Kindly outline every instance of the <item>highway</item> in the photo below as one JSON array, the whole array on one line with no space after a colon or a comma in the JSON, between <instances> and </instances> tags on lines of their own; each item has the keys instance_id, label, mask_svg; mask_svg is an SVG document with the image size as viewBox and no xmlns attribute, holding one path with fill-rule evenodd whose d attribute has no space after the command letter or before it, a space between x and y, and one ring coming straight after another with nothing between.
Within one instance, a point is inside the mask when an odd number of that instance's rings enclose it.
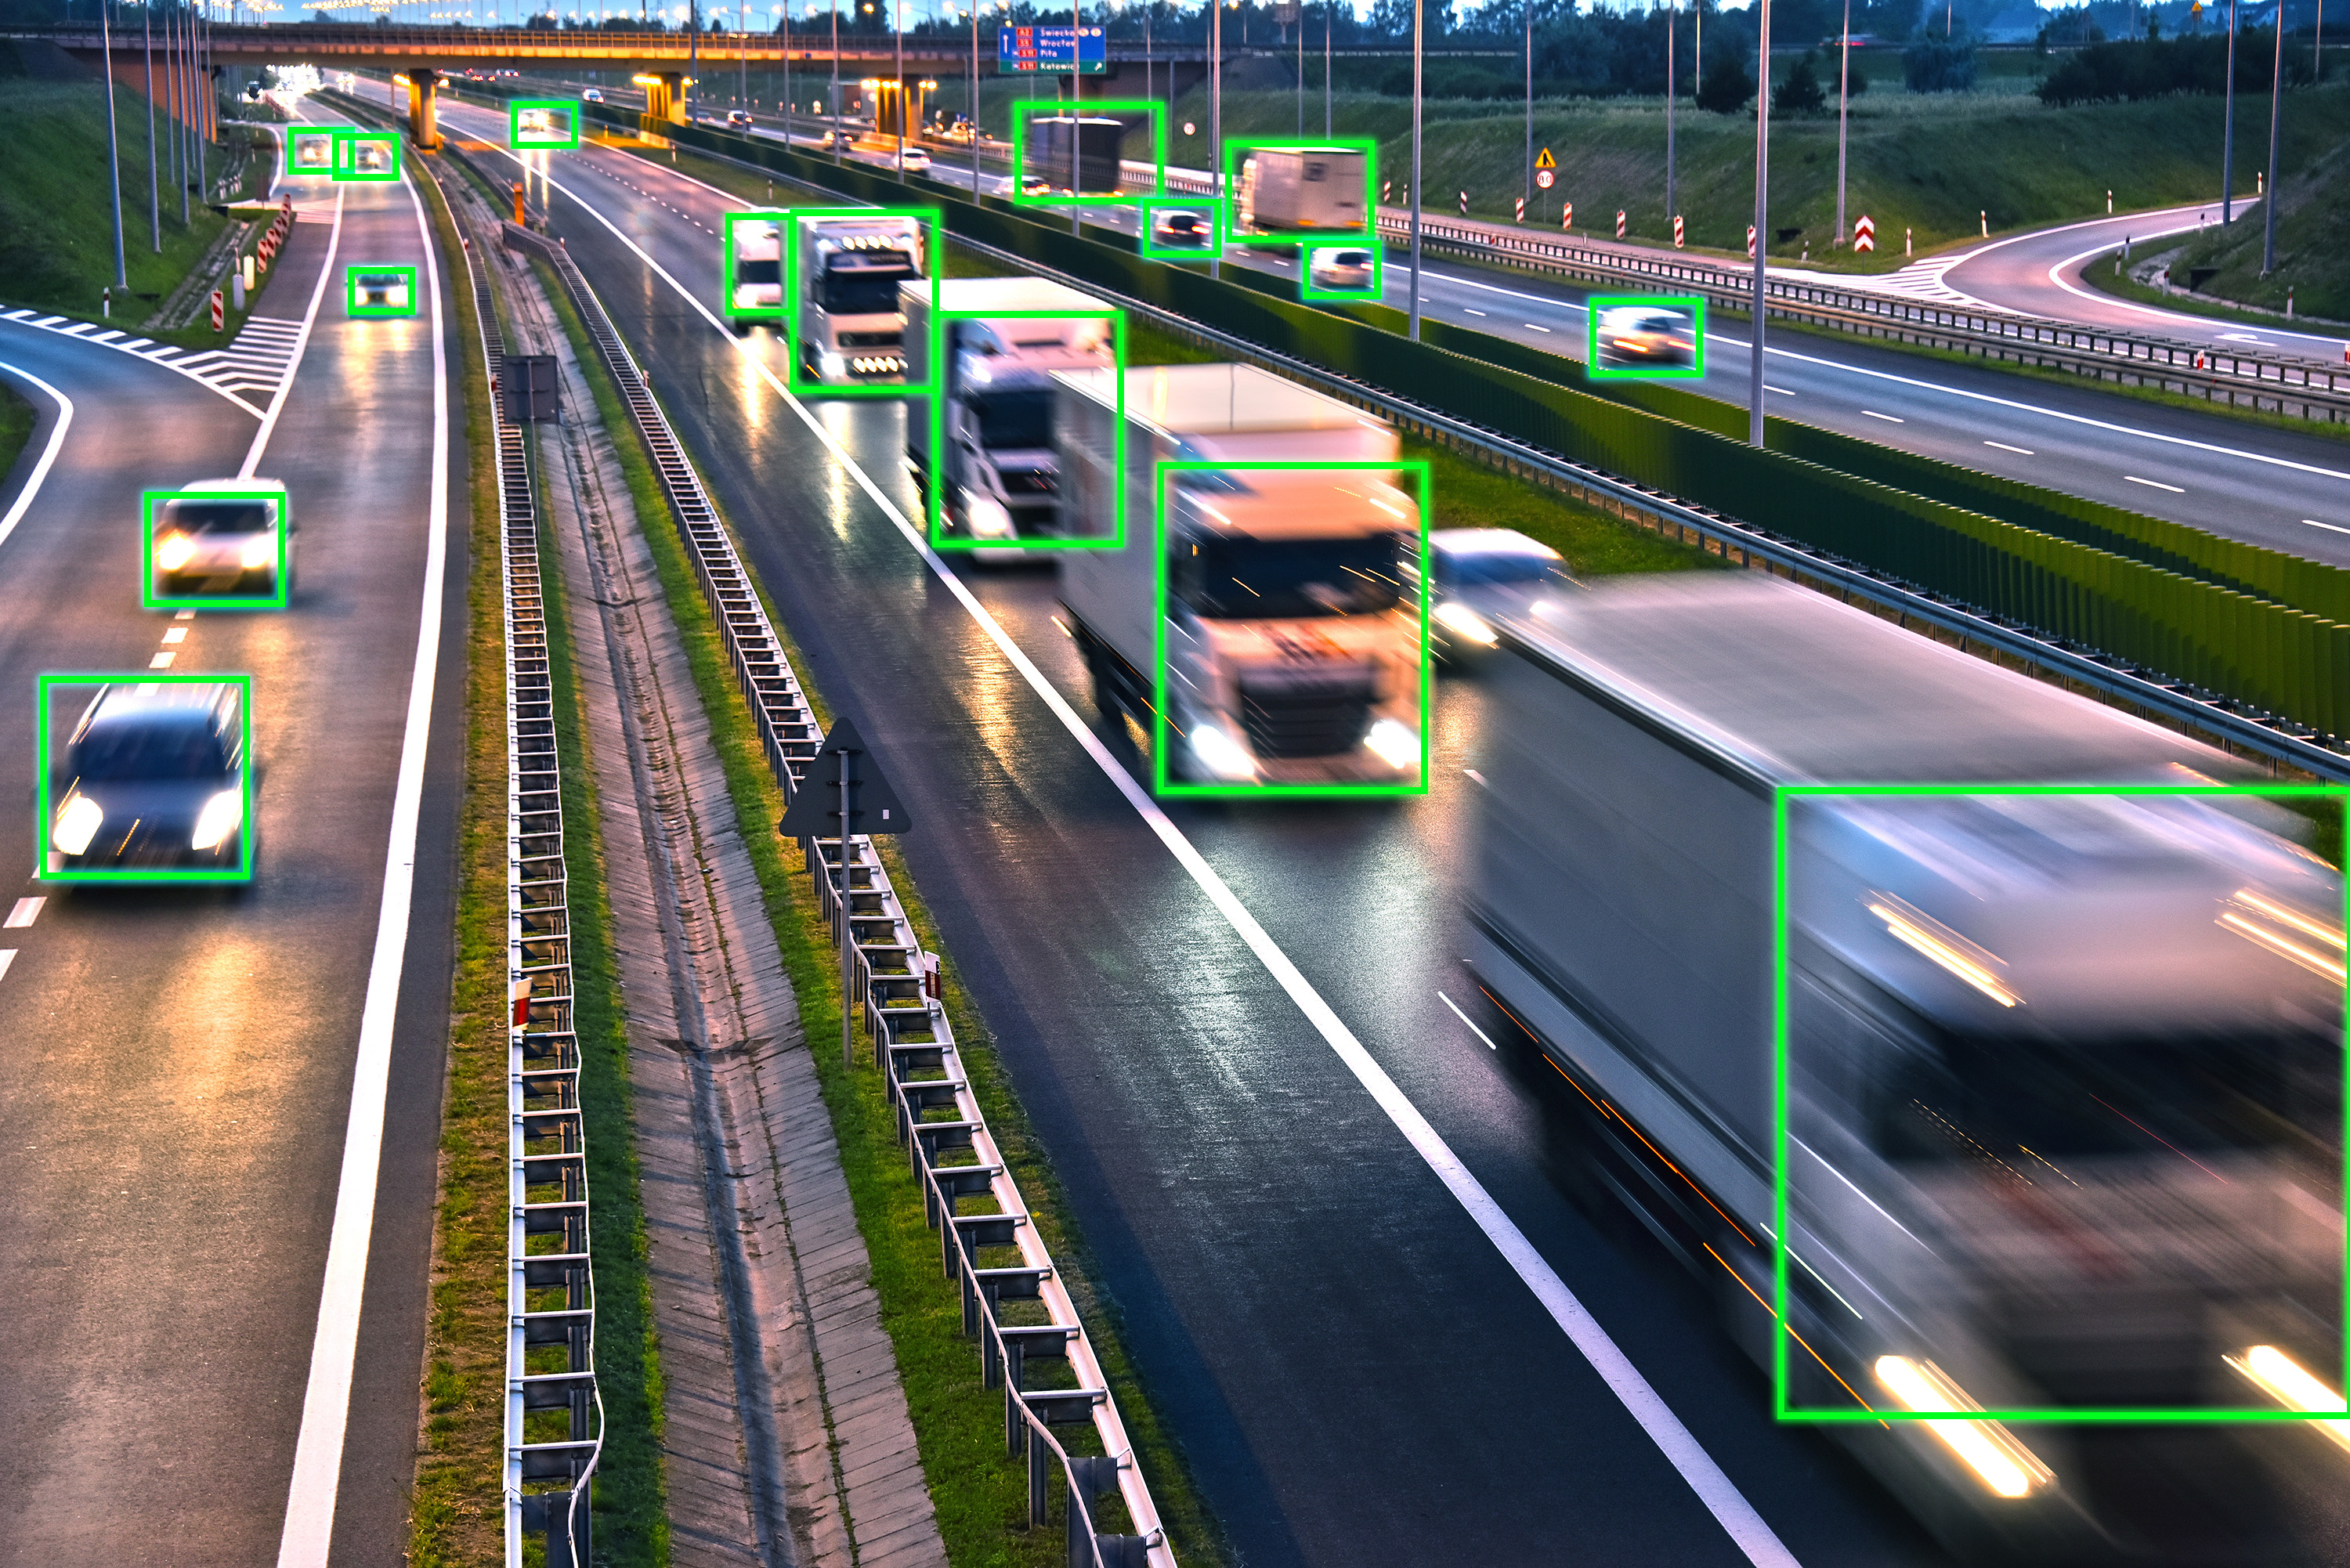
<instances>
[{"instance_id":1,"label":"highway","mask_svg":"<svg viewBox=\"0 0 2350 1568\"><path fill-rule=\"evenodd\" d=\"M2169 408L2090 386L2040 380L1981 365L1958 364L1780 326L1769 336L1766 388L1772 415L2337 565L2350 565L2350 452L2325 435L2267 429L2199 410ZM1563 281L1520 277L1424 255L1420 292L1423 314L1581 361L1586 357L1587 317L1581 302L1602 290ZM1752 341L1741 323L1709 330L1705 377L1692 389L1741 408L1748 402ZM1382 275L1384 303L1408 310L1411 287L1403 253L1390 248ZM1227 260L1295 279L1295 259L1255 253ZM934 171L941 182L969 189L970 171L941 154ZM1118 210L1101 214L1106 225L1132 233L1132 214ZM2070 254L2074 240L2042 235L2034 244ZM1001 194L1004 181L983 174L988 192ZM2198 319L2199 326L2241 333L2243 328ZM2019 257L2038 253L2016 242Z\"/></svg>"},{"instance_id":2,"label":"highway","mask_svg":"<svg viewBox=\"0 0 2350 1568\"><path fill-rule=\"evenodd\" d=\"M46 411L56 400L24 379L36 376L73 408L65 437L0 550L15 613L0 618L0 728L16 739L12 843L37 852L32 776L36 676L47 671L242 672L253 677L257 872L249 888L67 887L25 877L0 891L0 1185L10 1193L10 1224L0 1231L1 1422L18 1435L0 1461L0 1563L149 1562L229 1565L324 1561L330 1529L338 1563L402 1562L412 1471L448 1005L461 683L445 656L432 681L422 615L446 651L462 649L462 558L438 572L434 322L348 322L338 287L346 261L424 262L417 207L405 185L348 185L336 224L336 192L319 182L296 197L327 222L298 222L259 314L294 324L317 312L290 386L251 394L265 421L220 390L111 346L0 320L0 371ZM285 612L144 612L139 596L140 490L243 472L286 482L298 527L294 601ZM345 1314L343 1376L331 1353L313 1386L322 1299ZM321 295L310 284L331 252L336 265ZM47 450L44 425L19 474ZM328 1285L330 1234L342 1266Z\"/></svg>"},{"instance_id":3,"label":"highway","mask_svg":"<svg viewBox=\"0 0 2350 1568\"><path fill-rule=\"evenodd\" d=\"M919 547L898 405L797 402L782 394L775 340L733 337L716 319L719 214L739 202L647 161L596 147L540 161L552 227L597 285L809 660L808 676L871 742L920 829L902 841L913 872L1060 1178L1145 1381L1243 1563L1595 1563L1887 1567L1944 1561L1922 1532L1825 1440L1772 1422L1765 1382L1716 1328L1709 1293L1650 1241L1581 1208L1567 1085L1496 1027L1459 959L1461 793L1483 753L1484 711L1473 680L1441 683L1431 797L1385 805L1151 805L1131 783L1139 763L1119 731L1096 720L1046 574L947 566ZM2325 1562L2349 1519L2324 1463L2313 1463L2303 1493L2279 1501L2289 1561ZM444 104L450 130L502 140L503 118ZM1565 323L1574 306L1561 297L1523 306ZM1594 1325L1622 1353L1620 1365L1590 1354Z\"/></svg>"}]
</instances>

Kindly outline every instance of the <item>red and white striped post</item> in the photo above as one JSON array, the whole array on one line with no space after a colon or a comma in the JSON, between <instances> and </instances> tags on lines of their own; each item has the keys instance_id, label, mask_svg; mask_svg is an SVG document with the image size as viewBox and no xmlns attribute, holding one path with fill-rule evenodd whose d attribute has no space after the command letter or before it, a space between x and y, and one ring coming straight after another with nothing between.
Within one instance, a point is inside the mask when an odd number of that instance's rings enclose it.
<instances>
[{"instance_id":1,"label":"red and white striped post","mask_svg":"<svg viewBox=\"0 0 2350 1568\"><path fill-rule=\"evenodd\" d=\"M1616 215L1615 233L1617 239L1621 240L1627 236L1627 215L1625 211L1619 209Z\"/></svg>"},{"instance_id":2,"label":"red and white striped post","mask_svg":"<svg viewBox=\"0 0 2350 1568\"><path fill-rule=\"evenodd\" d=\"M1463 190L1458 193L1458 201L1460 215L1465 219L1469 214L1469 200L1467 192Z\"/></svg>"},{"instance_id":3,"label":"red and white striped post","mask_svg":"<svg viewBox=\"0 0 2350 1568\"><path fill-rule=\"evenodd\" d=\"M1672 220L1673 233L1673 244L1675 248L1685 248L1685 220L1683 216L1676 214Z\"/></svg>"},{"instance_id":4,"label":"red and white striped post","mask_svg":"<svg viewBox=\"0 0 2350 1568\"><path fill-rule=\"evenodd\" d=\"M1757 232L1754 226L1750 224L1746 232L1746 254L1749 259L1753 259L1756 254L1757 239Z\"/></svg>"},{"instance_id":5,"label":"red and white striped post","mask_svg":"<svg viewBox=\"0 0 2350 1568\"><path fill-rule=\"evenodd\" d=\"M1574 207L1571 202L1563 202L1562 231L1571 232L1573 225ZM2345 346L2345 358L2350 358L2350 346Z\"/></svg>"},{"instance_id":6,"label":"red and white striped post","mask_svg":"<svg viewBox=\"0 0 2350 1568\"><path fill-rule=\"evenodd\" d=\"M1875 226L1872 218L1865 213L1858 217L1855 225L1853 244L1856 253L1872 253L1876 247Z\"/></svg>"},{"instance_id":7,"label":"red and white striped post","mask_svg":"<svg viewBox=\"0 0 2350 1568\"><path fill-rule=\"evenodd\" d=\"M1526 202L1524 197L1521 196L1514 199L1515 210L1515 222L1522 224L1524 219Z\"/></svg>"},{"instance_id":8,"label":"red and white striped post","mask_svg":"<svg viewBox=\"0 0 2350 1568\"><path fill-rule=\"evenodd\" d=\"M217 333L223 329L224 322L224 303L223 291L217 289L211 292L210 306L211 328Z\"/></svg>"}]
</instances>

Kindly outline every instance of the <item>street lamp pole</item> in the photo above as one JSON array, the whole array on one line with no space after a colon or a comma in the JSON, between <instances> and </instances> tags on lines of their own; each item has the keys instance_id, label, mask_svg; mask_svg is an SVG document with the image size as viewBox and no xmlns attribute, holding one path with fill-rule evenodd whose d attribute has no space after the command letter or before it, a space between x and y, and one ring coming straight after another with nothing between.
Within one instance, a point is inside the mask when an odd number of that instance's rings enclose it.
<instances>
[{"instance_id":1,"label":"street lamp pole","mask_svg":"<svg viewBox=\"0 0 2350 1568\"><path fill-rule=\"evenodd\" d=\"M1667 225L1669 229L1678 211L1676 122L1677 84L1676 80L1678 0L1674 1L1668 13L1667 130L1668 140L1665 197Z\"/></svg>"},{"instance_id":2,"label":"street lamp pole","mask_svg":"<svg viewBox=\"0 0 2350 1568\"><path fill-rule=\"evenodd\" d=\"M904 0L895 0L893 17L896 79L894 85L897 95L896 177L902 182L904 176L904 153L909 127L910 106L903 66Z\"/></svg>"},{"instance_id":3,"label":"street lamp pole","mask_svg":"<svg viewBox=\"0 0 2350 1568\"><path fill-rule=\"evenodd\" d=\"M1524 155L1523 202L1529 207L1533 202L1533 171L1532 78L1531 30L1534 0L1523 0L1524 90Z\"/></svg>"},{"instance_id":4,"label":"street lamp pole","mask_svg":"<svg viewBox=\"0 0 2350 1568\"><path fill-rule=\"evenodd\" d=\"M149 104L147 114L147 146L150 165L151 246L154 254L161 254L159 165L156 139L155 94L151 19L151 4L142 6L142 30L144 42L146 93Z\"/></svg>"},{"instance_id":5,"label":"street lamp pole","mask_svg":"<svg viewBox=\"0 0 2350 1568\"><path fill-rule=\"evenodd\" d=\"M106 0L99 0L104 67L108 79L108 125L109 129L108 164L112 209L114 271L114 287L119 290L127 289L127 272L123 232L116 108L116 87L110 43L110 26Z\"/></svg>"},{"instance_id":6,"label":"street lamp pole","mask_svg":"<svg viewBox=\"0 0 2350 1568\"><path fill-rule=\"evenodd\" d=\"M2282 57L2284 31L2282 0L2279 2L2275 20L2275 56L2272 68L2272 117L2267 171L2262 203L2264 226L2263 258L2261 275L2265 279L2275 268L2276 215L2279 197L2278 182L2279 137L2281 123Z\"/></svg>"},{"instance_id":7,"label":"street lamp pole","mask_svg":"<svg viewBox=\"0 0 2350 1568\"><path fill-rule=\"evenodd\" d=\"M971 186L975 204L981 194L981 163L978 86L979 80L979 0L969 0L971 18L971 50L968 129L971 140Z\"/></svg>"},{"instance_id":8,"label":"street lamp pole","mask_svg":"<svg viewBox=\"0 0 2350 1568\"><path fill-rule=\"evenodd\" d=\"M842 162L840 144L840 93L838 36L838 0L832 0L831 11L830 102L832 124L830 149L836 166Z\"/></svg>"},{"instance_id":9,"label":"street lamp pole","mask_svg":"<svg viewBox=\"0 0 2350 1568\"><path fill-rule=\"evenodd\" d=\"M1843 31L1840 41L1839 112L1838 157L1835 244L1841 247L1846 237L1846 137L1848 110L1850 27L1850 0L1845 0Z\"/></svg>"},{"instance_id":10,"label":"street lamp pole","mask_svg":"<svg viewBox=\"0 0 2350 1568\"><path fill-rule=\"evenodd\" d=\"M1211 16L1211 131L1210 169L1211 199L1221 202L1229 196L1224 190L1221 135L1221 17L1227 0L1206 0ZM1210 276L1221 278L1221 262L1212 259L1209 265ZM1220 212L1218 222L1225 221L1226 215Z\"/></svg>"},{"instance_id":11,"label":"street lamp pole","mask_svg":"<svg viewBox=\"0 0 2350 1568\"><path fill-rule=\"evenodd\" d=\"M1413 67L1411 136L1411 182L1409 189L1409 337L1415 342L1420 338L1421 309L1420 294L1423 100L1424 75L1424 0L1414 0L1413 21Z\"/></svg>"},{"instance_id":12,"label":"street lamp pole","mask_svg":"<svg viewBox=\"0 0 2350 1568\"><path fill-rule=\"evenodd\" d=\"M2223 191L2222 215L2223 226L2232 223L2232 135L2234 113L2234 61L2237 28L2237 0L2230 0L2226 62L2225 105L2223 122Z\"/></svg>"},{"instance_id":13,"label":"street lamp pole","mask_svg":"<svg viewBox=\"0 0 2350 1568\"><path fill-rule=\"evenodd\" d=\"M1752 278L1752 317L1750 379L1750 445L1764 446L1764 354L1767 248L1769 240L1768 171L1771 17L1770 0L1759 0L1759 55L1757 77L1754 229L1755 240Z\"/></svg>"}]
</instances>

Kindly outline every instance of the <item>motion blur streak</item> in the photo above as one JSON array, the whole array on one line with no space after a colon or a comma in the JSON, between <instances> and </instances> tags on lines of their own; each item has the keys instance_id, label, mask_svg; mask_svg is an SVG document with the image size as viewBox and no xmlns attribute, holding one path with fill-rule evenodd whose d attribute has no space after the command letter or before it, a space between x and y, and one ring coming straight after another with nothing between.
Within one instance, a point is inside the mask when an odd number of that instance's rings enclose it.
<instances>
[{"instance_id":1,"label":"motion blur streak","mask_svg":"<svg viewBox=\"0 0 2350 1568\"><path fill-rule=\"evenodd\" d=\"M1187 872L1533 1293L1755 1568L1800 1568L1798 1562L1524 1236L1187 838L1112 754L1048 680L826 427L764 364L759 373L899 530ZM559 183L549 182L613 234L747 358L754 352L672 275L596 208Z\"/></svg>"},{"instance_id":2,"label":"motion blur streak","mask_svg":"<svg viewBox=\"0 0 2350 1568\"><path fill-rule=\"evenodd\" d=\"M2054 1480L2053 1474L1995 1422L1937 1421L1930 1424L1933 1432L1964 1461L1997 1496L2012 1499L2025 1497L2034 1484L2045 1485ZM1880 1381L1911 1411L1949 1412L1973 1407L1931 1363L1920 1365L1906 1357L1888 1355L1879 1358L1875 1368Z\"/></svg>"},{"instance_id":3,"label":"motion blur streak","mask_svg":"<svg viewBox=\"0 0 2350 1568\"><path fill-rule=\"evenodd\" d=\"M2289 1408L2315 1412L2329 1412L2345 1408L2345 1399L2326 1386L2274 1345L2252 1345L2243 1357L2227 1356L2224 1360ZM2338 1445L2350 1449L2350 1420L2332 1420L2309 1423Z\"/></svg>"}]
</instances>

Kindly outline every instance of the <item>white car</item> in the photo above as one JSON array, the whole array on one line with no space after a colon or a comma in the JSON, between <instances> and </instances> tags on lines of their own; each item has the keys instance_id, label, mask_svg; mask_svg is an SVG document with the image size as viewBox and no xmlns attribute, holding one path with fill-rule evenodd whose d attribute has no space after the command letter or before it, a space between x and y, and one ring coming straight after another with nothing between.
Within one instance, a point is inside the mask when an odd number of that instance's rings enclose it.
<instances>
[{"instance_id":1,"label":"white car","mask_svg":"<svg viewBox=\"0 0 2350 1568\"><path fill-rule=\"evenodd\" d=\"M906 171L927 172L932 168L932 159L928 150L920 146L909 144L901 148L902 166Z\"/></svg>"},{"instance_id":2,"label":"white car","mask_svg":"<svg viewBox=\"0 0 2350 1568\"><path fill-rule=\"evenodd\" d=\"M1313 286L1319 289L1336 291L1367 291L1374 286L1376 276L1376 258L1368 249L1324 247L1312 250L1308 276Z\"/></svg>"},{"instance_id":3,"label":"white car","mask_svg":"<svg viewBox=\"0 0 2350 1568\"><path fill-rule=\"evenodd\" d=\"M208 596L241 597L276 597L282 559L290 587L293 540L284 483L271 479L227 479L196 481L157 509L153 520L152 557L154 596L161 600Z\"/></svg>"},{"instance_id":4,"label":"white car","mask_svg":"<svg viewBox=\"0 0 2350 1568\"><path fill-rule=\"evenodd\" d=\"M1566 560L1559 552L1517 531L1499 528L1432 529L1428 537L1433 581L1430 584L1430 651L1439 660L1457 667L1474 664L1497 648L1500 639L1491 619L1528 613L1535 600L1577 587Z\"/></svg>"},{"instance_id":5,"label":"white car","mask_svg":"<svg viewBox=\"0 0 2350 1568\"><path fill-rule=\"evenodd\" d=\"M731 109L726 114L725 122L730 129L737 129L747 130L753 126L753 117L749 111L739 109Z\"/></svg>"},{"instance_id":6,"label":"white car","mask_svg":"<svg viewBox=\"0 0 2350 1568\"><path fill-rule=\"evenodd\" d=\"M600 104L606 101L603 92L598 88L590 87L584 89L580 95L582 102Z\"/></svg>"}]
</instances>

